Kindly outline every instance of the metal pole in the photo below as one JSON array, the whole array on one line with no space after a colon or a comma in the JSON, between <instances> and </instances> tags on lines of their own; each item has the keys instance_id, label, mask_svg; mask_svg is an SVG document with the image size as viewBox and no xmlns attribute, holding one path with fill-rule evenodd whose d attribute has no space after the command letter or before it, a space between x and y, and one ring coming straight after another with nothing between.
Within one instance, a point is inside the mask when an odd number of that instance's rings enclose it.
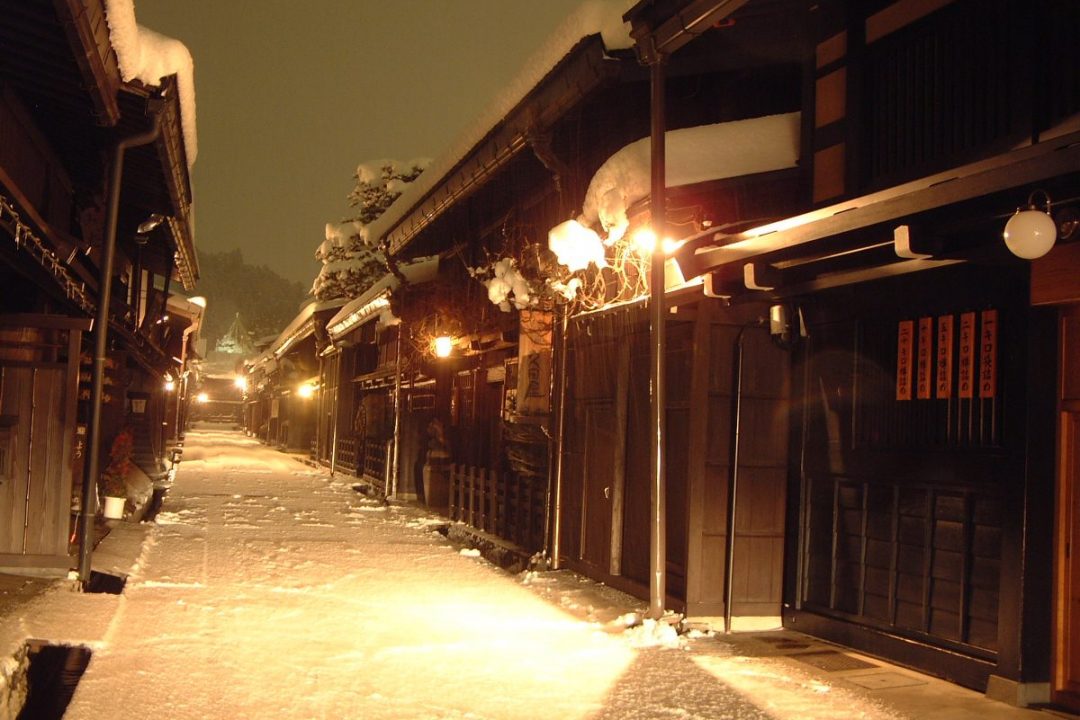
<instances>
[{"instance_id":1,"label":"metal pole","mask_svg":"<svg viewBox=\"0 0 1080 720\"><path fill-rule=\"evenodd\" d=\"M563 449L565 426L565 406L567 382L566 375L566 368L568 309L564 303L556 303L553 331L553 355L552 396L554 404L555 429L550 464L547 503L546 501L545 535L543 547L550 552L548 559L550 568L556 570L560 568L561 505L563 478Z\"/></svg>"},{"instance_id":2,"label":"metal pole","mask_svg":"<svg viewBox=\"0 0 1080 720\"><path fill-rule=\"evenodd\" d=\"M115 146L109 192L109 202L100 277L99 300L94 325L95 351L91 382L90 415L87 432L88 463L82 490L82 521L79 538L79 578L85 587L90 578L94 518L96 514L96 483L99 472L104 368L107 350L108 326L124 157L127 149L153 142L160 133L160 117L155 113L152 128L147 132L121 139Z\"/></svg>"},{"instance_id":3,"label":"metal pole","mask_svg":"<svg viewBox=\"0 0 1080 720\"><path fill-rule=\"evenodd\" d=\"M741 417L742 371L743 365L743 341L746 325L739 332L737 337L734 373L734 418L727 506L726 556L724 590L724 623L725 633L730 633L731 629L734 568L735 528L737 501L739 461L739 448Z\"/></svg>"},{"instance_id":4,"label":"metal pole","mask_svg":"<svg viewBox=\"0 0 1080 720\"><path fill-rule=\"evenodd\" d=\"M402 377L401 358L402 339L403 327L399 322L396 343L396 365L394 395L394 410L393 445L391 463L391 474L392 488L391 497L396 497L398 487L399 469L400 435Z\"/></svg>"},{"instance_id":5,"label":"metal pole","mask_svg":"<svg viewBox=\"0 0 1080 720\"><path fill-rule=\"evenodd\" d=\"M657 620L665 614L666 570L665 423L666 398L665 387L665 317L664 296L665 258L663 250L663 239L666 233L665 123L664 58L658 55L651 66L651 184L650 205L653 229L656 235L656 246L652 254L650 277L650 388L650 466L652 474L650 485L651 519L650 536L650 601L648 616Z\"/></svg>"}]
</instances>

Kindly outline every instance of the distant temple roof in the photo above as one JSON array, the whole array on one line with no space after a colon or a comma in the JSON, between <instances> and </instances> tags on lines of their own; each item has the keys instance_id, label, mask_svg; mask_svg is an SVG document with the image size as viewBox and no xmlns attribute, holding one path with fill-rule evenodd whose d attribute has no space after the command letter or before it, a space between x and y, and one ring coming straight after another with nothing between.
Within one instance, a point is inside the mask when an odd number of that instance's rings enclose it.
<instances>
[{"instance_id":1,"label":"distant temple roof","mask_svg":"<svg viewBox=\"0 0 1080 720\"><path fill-rule=\"evenodd\" d=\"M216 342L215 351L238 355L249 355L255 350L250 334L244 326L238 311L233 322L226 333Z\"/></svg>"}]
</instances>

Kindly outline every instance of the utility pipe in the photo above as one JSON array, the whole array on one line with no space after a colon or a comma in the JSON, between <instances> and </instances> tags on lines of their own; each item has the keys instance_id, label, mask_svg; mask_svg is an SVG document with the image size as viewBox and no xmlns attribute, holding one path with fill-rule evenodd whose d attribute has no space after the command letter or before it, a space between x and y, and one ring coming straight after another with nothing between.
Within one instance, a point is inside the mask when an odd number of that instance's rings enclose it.
<instances>
[{"instance_id":1,"label":"utility pipe","mask_svg":"<svg viewBox=\"0 0 1080 720\"><path fill-rule=\"evenodd\" d=\"M95 350L91 381L90 415L87 432L88 463L82 490L82 522L79 539L79 579L85 588L90 578L94 519L96 515L96 483L99 472L104 369L107 347L111 293L124 158L127 149L148 144L156 140L160 132L160 115L154 113L151 130L121 139L115 147L112 166L102 262L100 270L100 294L94 326Z\"/></svg>"},{"instance_id":2,"label":"utility pipe","mask_svg":"<svg viewBox=\"0 0 1080 720\"><path fill-rule=\"evenodd\" d=\"M724 585L724 625L725 633L731 633L734 566L736 506L738 486L739 458L739 442L740 438L744 333L748 326L744 325L738 333L735 346L734 380L733 435L731 442L731 454L727 506L727 529L725 541L725 553L726 557Z\"/></svg>"},{"instance_id":3,"label":"utility pipe","mask_svg":"<svg viewBox=\"0 0 1080 720\"><path fill-rule=\"evenodd\" d=\"M549 481L545 505L544 544L545 552L549 552L548 567L554 571L560 568L561 507L563 480L563 449L564 445L566 390L567 386L566 370L568 310L565 304L557 303L555 307L555 316L553 326L553 361L551 389L555 427L552 450L549 460Z\"/></svg>"},{"instance_id":4,"label":"utility pipe","mask_svg":"<svg viewBox=\"0 0 1080 720\"><path fill-rule=\"evenodd\" d=\"M391 462L391 476L392 488L390 498L396 498L399 484L399 469L401 416L402 404L401 400L402 386L402 370L401 366L403 326L400 322L397 329L395 371L393 444Z\"/></svg>"},{"instance_id":5,"label":"utility pipe","mask_svg":"<svg viewBox=\"0 0 1080 720\"><path fill-rule=\"evenodd\" d=\"M653 229L656 236L656 243L651 259L650 284L650 387L650 467L651 471L650 494L651 514L650 537L650 591L649 618L658 619L664 615L666 591L666 517L665 418L666 403L665 380L665 258L662 241L666 233L666 178L664 57L657 53L650 66L651 84L651 182L650 205Z\"/></svg>"}]
</instances>

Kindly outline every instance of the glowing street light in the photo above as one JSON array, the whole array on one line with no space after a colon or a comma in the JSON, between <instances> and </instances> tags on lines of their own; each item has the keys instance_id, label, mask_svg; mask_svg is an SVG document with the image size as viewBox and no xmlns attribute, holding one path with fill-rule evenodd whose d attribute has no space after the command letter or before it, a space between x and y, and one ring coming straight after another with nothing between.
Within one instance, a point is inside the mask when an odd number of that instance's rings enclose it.
<instances>
[{"instance_id":1,"label":"glowing street light","mask_svg":"<svg viewBox=\"0 0 1080 720\"><path fill-rule=\"evenodd\" d=\"M298 396L305 399L308 399L314 396L315 388L312 384L305 383L298 386L297 391Z\"/></svg>"},{"instance_id":2,"label":"glowing street light","mask_svg":"<svg viewBox=\"0 0 1080 720\"><path fill-rule=\"evenodd\" d=\"M172 392L176 389L176 384L174 380L169 379L164 382L164 390L167 392Z\"/></svg>"},{"instance_id":3,"label":"glowing street light","mask_svg":"<svg viewBox=\"0 0 1080 720\"><path fill-rule=\"evenodd\" d=\"M245 377L241 376L237 376L234 380L234 386L238 389L242 391L246 391L247 387L247 381Z\"/></svg>"},{"instance_id":4,"label":"glowing street light","mask_svg":"<svg viewBox=\"0 0 1080 720\"><path fill-rule=\"evenodd\" d=\"M196 397L196 403L203 404L208 403L210 399L208 393L204 392L199 392Z\"/></svg>"},{"instance_id":5,"label":"glowing street light","mask_svg":"<svg viewBox=\"0 0 1080 720\"><path fill-rule=\"evenodd\" d=\"M449 357L453 349L453 339L448 336L439 336L434 339L432 343L433 350L436 356L440 358L444 358Z\"/></svg>"}]
</instances>

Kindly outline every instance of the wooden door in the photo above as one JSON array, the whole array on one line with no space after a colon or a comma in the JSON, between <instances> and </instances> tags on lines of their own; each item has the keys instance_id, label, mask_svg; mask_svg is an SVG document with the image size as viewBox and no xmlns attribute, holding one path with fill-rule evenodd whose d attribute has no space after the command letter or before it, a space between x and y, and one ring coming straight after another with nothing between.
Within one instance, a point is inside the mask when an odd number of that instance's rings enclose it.
<instances>
[{"instance_id":1,"label":"wooden door","mask_svg":"<svg viewBox=\"0 0 1080 720\"><path fill-rule=\"evenodd\" d=\"M0 367L0 508L0 518L10 518L10 523L0 533L0 563L25 564L20 558L66 556L70 505L70 483L66 464L69 460L69 450L65 446L64 412L65 406L65 370L58 368L9 367Z\"/></svg>"},{"instance_id":2,"label":"wooden door","mask_svg":"<svg viewBox=\"0 0 1080 720\"><path fill-rule=\"evenodd\" d=\"M1063 312L1061 339L1062 367L1060 429L1060 456L1058 493L1057 538L1055 553L1056 581L1053 701L1080 712L1080 305Z\"/></svg>"},{"instance_id":3,"label":"wooden door","mask_svg":"<svg viewBox=\"0 0 1080 720\"><path fill-rule=\"evenodd\" d=\"M581 559L590 564L607 572L610 564L612 515L611 511L615 460L615 428L613 403L608 402L587 404L585 411L584 475L583 480Z\"/></svg>"}]
</instances>

